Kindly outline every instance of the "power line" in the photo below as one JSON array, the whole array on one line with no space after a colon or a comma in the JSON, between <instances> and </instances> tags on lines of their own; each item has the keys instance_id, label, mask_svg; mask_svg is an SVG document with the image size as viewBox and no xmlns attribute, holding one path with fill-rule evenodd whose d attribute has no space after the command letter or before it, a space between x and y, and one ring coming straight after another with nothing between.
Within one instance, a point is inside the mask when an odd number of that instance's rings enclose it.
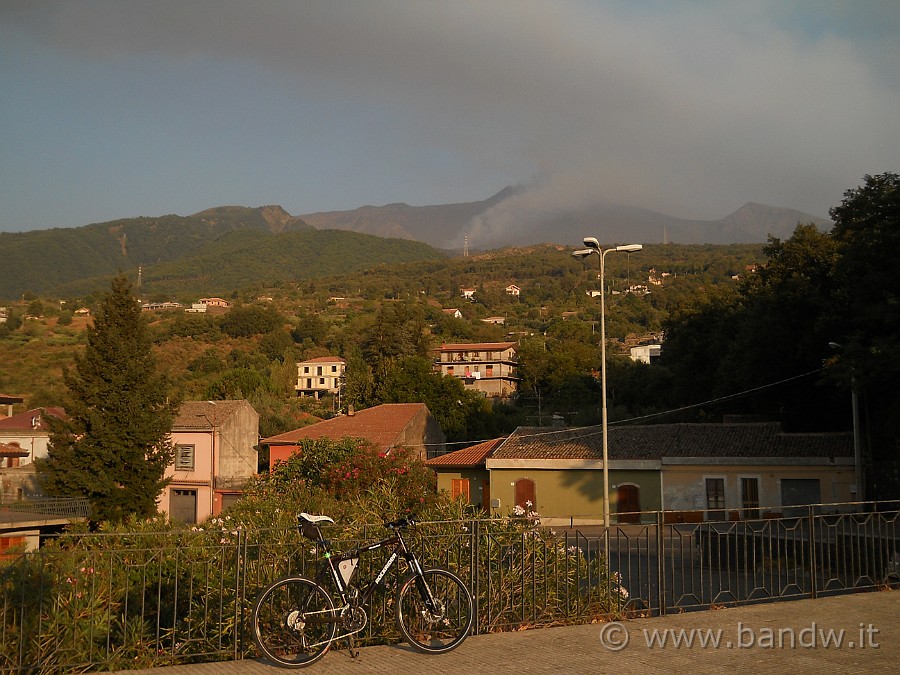
<instances>
[{"instance_id":1,"label":"power line","mask_svg":"<svg viewBox=\"0 0 900 675\"><path fill-rule=\"evenodd\" d=\"M778 386L822 372L825 368L818 368L811 371L774 382L732 394L677 408L609 423L609 426L618 425L669 415L722 402L735 399ZM574 428L565 428L563 429L550 429L544 431L521 435L517 438L532 438L560 434L571 434ZM441 444L432 443L428 444L418 444L410 447L420 447L462 445L467 447L495 439L482 439L484 440L448 442ZM584 438L601 433L600 431L594 431L568 438Z\"/></svg>"}]
</instances>

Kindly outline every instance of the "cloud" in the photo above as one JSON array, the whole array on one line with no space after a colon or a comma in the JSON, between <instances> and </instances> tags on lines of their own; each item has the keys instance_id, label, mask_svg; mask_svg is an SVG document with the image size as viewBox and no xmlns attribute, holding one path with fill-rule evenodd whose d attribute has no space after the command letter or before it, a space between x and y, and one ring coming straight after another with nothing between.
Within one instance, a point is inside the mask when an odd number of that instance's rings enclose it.
<instances>
[{"instance_id":1,"label":"cloud","mask_svg":"<svg viewBox=\"0 0 900 675\"><path fill-rule=\"evenodd\" d=\"M473 225L483 232L509 227L533 214L601 200L633 204L685 217L719 218L749 200L793 207L821 216L866 174L898 168L898 51L893 46L899 14L896 3L854 3L851 8L816 2L710 3L540 2L520 0L438 3L406 2L280 1L262 2L181 0L128 3L84 0L80 2L8 3L0 16L0 22L23 29L50 48L88 61L125 63L151 57L175 67L184 62L248 62L297 96L356 105L361 120L369 109L387 110L401 120L411 154L459 156L473 173L513 175L530 188ZM485 194L503 186L485 185Z\"/></svg>"}]
</instances>

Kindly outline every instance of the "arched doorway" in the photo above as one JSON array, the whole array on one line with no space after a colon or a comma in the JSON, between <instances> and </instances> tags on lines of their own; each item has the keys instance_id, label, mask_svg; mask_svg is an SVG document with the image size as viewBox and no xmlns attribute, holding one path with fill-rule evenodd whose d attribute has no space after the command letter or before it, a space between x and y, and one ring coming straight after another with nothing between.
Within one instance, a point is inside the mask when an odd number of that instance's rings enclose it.
<instances>
[{"instance_id":1,"label":"arched doorway","mask_svg":"<svg viewBox=\"0 0 900 675\"><path fill-rule=\"evenodd\" d=\"M533 480L527 478L523 478L515 481L515 505L527 510L537 510L536 501L535 485ZM527 506L526 502L530 502L532 506Z\"/></svg>"},{"instance_id":2,"label":"arched doorway","mask_svg":"<svg viewBox=\"0 0 900 675\"><path fill-rule=\"evenodd\" d=\"M620 484L617 489L617 510L619 523L640 523L640 506L639 487L634 484Z\"/></svg>"}]
</instances>

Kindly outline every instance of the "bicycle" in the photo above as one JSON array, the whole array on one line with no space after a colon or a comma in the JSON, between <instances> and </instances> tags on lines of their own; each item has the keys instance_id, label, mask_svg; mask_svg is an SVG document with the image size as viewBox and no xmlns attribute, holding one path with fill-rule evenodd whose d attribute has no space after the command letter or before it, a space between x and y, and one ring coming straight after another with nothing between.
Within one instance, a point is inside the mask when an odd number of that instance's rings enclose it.
<instances>
[{"instance_id":1,"label":"bicycle","mask_svg":"<svg viewBox=\"0 0 900 675\"><path fill-rule=\"evenodd\" d=\"M474 619L474 606L470 592L460 578L450 571L439 567L423 568L404 540L403 530L416 524L412 519L402 518L384 525L393 532L390 536L338 554L332 552L330 542L323 537L320 526L334 522L329 516L300 513L298 518L301 534L322 546L324 560L316 580L297 575L280 578L263 589L256 599L252 612L253 639L261 653L275 664L285 667L306 667L323 658L335 640L345 638L351 639L368 625L368 615L365 608L377 588L384 584L390 570L399 559L405 560L410 572L399 584L395 598L395 619L401 635L417 651L433 654L446 653L458 647L470 633ZM395 547L379 572L362 587L353 581L361 555L389 546ZM337 593L331 594L322 586L327 579Z\"/></svg>"}]
</instances>

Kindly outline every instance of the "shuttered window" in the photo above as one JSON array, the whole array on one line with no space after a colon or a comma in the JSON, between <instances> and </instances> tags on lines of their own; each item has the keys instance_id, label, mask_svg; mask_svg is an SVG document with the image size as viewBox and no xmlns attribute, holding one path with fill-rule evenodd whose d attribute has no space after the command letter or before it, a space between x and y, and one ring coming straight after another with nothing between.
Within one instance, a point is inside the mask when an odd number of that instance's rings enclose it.
<instances>
[{"instance_id":1,"label":"shuttered window","mask_svg":"<svg viewBox=\"0 0 900 675\"><path fill-rule=\"evenodd\" d=\"M469 479L453 479L451 483L451 496L454 500L462 497L468 504L470 501L470 496Z\"/></svg>"},{"instance_id":2,"label":"shuttered window","mask_svg":"<svg viewBox=\"0 0 900 675\"><path fill-rule=\"evenodd\" d=\"M179 471L190 471L195 469L195 445L176 445L175 451L175 469Z\"/></svg>"}]
</instances>

